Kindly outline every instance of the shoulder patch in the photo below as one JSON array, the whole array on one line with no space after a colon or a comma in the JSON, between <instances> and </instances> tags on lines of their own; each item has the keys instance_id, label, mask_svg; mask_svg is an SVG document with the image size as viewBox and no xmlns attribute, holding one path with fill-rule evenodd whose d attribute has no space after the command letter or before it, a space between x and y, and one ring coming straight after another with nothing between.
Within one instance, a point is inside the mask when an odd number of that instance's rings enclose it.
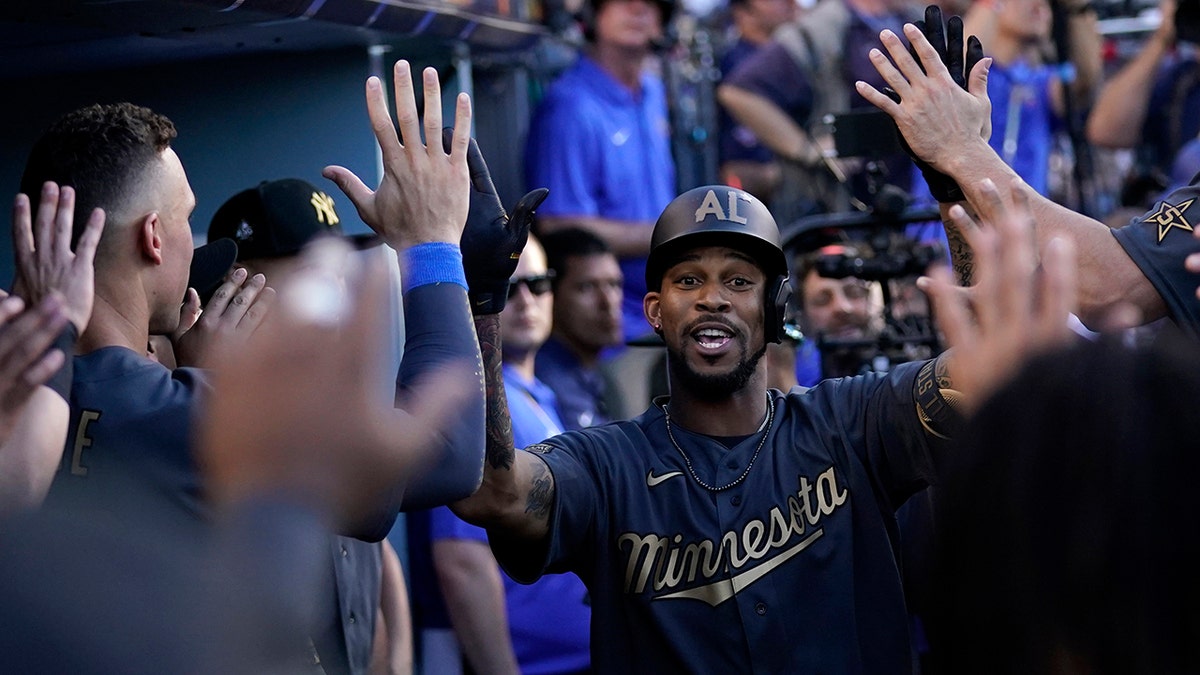
<instances>
[{"instance_id":1,"label":"shoulder patch","mask_svg":"<svg viewBox=\"0 0 1200 675\"><path fill-rule=\"evenodd\" d=\"M1177 204L1171 204L1164 200L1156 211L1146 216L1143 222L1157 226L1157 241L1161 244L1168 233L1174 228L1189 232L1193 231L1193 227L1186 217L1186 212L1196 199L1192 198Z\"/></svg>"},{"instance_id":2,"label":"shoulder patch","mask_svg":"<svg viewBox=\"0 0 1200 675\"><path fill-rule=\"evenodd\" d=\"M538 454L549 454L554 448L552 445L544 443L538 443L526 447L525 451Z\"/></svg>"}]
</instances>

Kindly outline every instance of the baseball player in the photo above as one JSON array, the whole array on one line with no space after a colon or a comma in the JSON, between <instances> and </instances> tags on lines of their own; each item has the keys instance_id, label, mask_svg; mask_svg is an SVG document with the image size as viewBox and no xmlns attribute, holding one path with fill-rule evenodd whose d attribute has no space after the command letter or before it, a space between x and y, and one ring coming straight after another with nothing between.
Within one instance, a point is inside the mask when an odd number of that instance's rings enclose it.
<instances>
[{"instance_id":1,"label":"baseball player","mask_svg":"<svg viewBox=\"0 0 1200 675\"><path fill-rule=\"evenodd\" d=\"M68 492L97 504L122 499L124 481L155 485L164 502L181 506L190 514L203 514L201 487L191 451L191 417L205 382L202 371L185 367L171 371L144 358L148 334L174 330L185 290L192 237L187 218L195 201L182 166L170 145L176 130L167 118L129 103L85 108L61 118L34 147L22 183L76 177L77 209L105 206L109 234L101 239L96 264L96 305L90 325L80 339L71 398L71 425L62 464L50 494ZM390 124L376 125L380 145L387 160L382 184L373 192L345 168L331 167L325 171L349 196L365 221L405 257L405 308L409 339L398 377L398 390L405 395L411 383L449 360L479 358L470 323L459 246L470 200L465 120L469 119L469 102L464 95L459 99L453 148L414 142L403 145ZM441 440L435 473L377 497L378 512L342 529L342 533L378 541L389 532L401 500L444 502L471 494L480 479L484 403L481 390L464 408L460 423ZM257 320L253 298L233 294L248 275L235 271L199 320L217 324L217 331L250 329ZM417 120L411 77L406 61L396 63L396 94ZM368 110L374 120L387 115L382 86L373 78L367 85ZM436 79L431 69L425 75L427 100L441 100ZM441 110L426 109L426 117L441 126ZM400 132L408 139L419 138L419 128L405 127ZM114 147L111 137L127 145Z\"/></svg>"},{"instance_id":2,"label":"baseball player","mask_svg":"<svg viewBox=\"0 0 1200 675\"><path fill-rule=\"evenodd\" d=\"M516 452L509 442L495 348L496 316L476 316L489 382L489 460L480 492L453 507L460 516L487 528L496 557L513 578L529 581L544 573L574 571L586 582L593 602L593 663L598 672L908 672L912 661L896 548L895 508L932 478L936 456L956 427L956 415L942 396L958 382L968 402L991 385L948 352L931 361L903 364L889 373L826 381L811 389L768 390L763 354L766 343L778 340L788 291L787 269L775 223L763 204L743 190L708 185L679 195L663 212L655 226L647 271L646 319L666 343L670 391L636 419L566 433Z\"/></svg>"}]
</instances>

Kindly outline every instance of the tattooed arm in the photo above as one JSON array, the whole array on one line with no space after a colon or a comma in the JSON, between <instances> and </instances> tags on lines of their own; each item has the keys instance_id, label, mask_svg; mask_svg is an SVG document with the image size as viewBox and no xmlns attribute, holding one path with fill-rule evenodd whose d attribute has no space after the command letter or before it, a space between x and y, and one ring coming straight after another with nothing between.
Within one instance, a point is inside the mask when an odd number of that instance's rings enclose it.
<instances>
[{"instance_id":1,"label":"tattooed arm","mask_svg":"<svg viewBox=\"0 0 1200 675\"><path fill-rule=\"evenodd\" d=\"M957 221L948 214L954 204L940 203L939 207L944 228L949 246L949 253L951 265L956 279L961 286L971 286L974 282L974 272L975 262L973 253L968 243L965 235ZM974 218L974 211L967 202L958 202L962 207Z\"/></svg>"},{"instance_id":2,"label":"tattooed arm","mask_svg":"<svg viewBox=\"0 0 1200 675\"><path fill-rule=\"evenodd\" d=\"M542 539L548 535L549 517L554 500L554 480L548 467L537 454L515 449L502 372L499 314L486 314L474 318L482 355L486 386L486 448L483 484L474 495L450 506L456 515L473 524L501 533L505 538Z\"/></svg>"}]
</instances>

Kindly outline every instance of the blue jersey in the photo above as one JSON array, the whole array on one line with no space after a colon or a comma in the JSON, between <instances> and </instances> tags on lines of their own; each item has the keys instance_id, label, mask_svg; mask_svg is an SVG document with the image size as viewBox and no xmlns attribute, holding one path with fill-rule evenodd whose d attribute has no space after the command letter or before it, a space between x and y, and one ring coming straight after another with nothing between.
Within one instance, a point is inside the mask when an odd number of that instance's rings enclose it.
<instances>
[{"instance_id":1,"label":"blue jersey","mask_svg":"<svg viewBox=\"0 0 1200 675\"><path fill-rule=\"evenodd\" d=\"M513 650L522 673L526 675L548 675L559 673L586 672L589 667L589 632L590 610L585 587L575 574L546 575L531 585L518 584L506 575L502 575L509 629ZM532 444L562 431L562 425L555 411L555 394L538 379L526 380L510 365L504 364L503 373L515 442L519 444ZM459 519L446 507L440 507L429 513L430 542L442 540L463 540L487 543L487 531Z\"/></svg>"},{"instance_id":2,"label":"blue jersey","mask_svg":"<svg viewBox=\"0 0 1200 675\"><path fill-rule=\"evenodd\" d=\"M1193 230L1200 218L1200 187L1194 177L1192 183L1174 191L1158 202L1153 209L1125 226L1113 231L1114 236L1163 298L1170 315L1179 326L1193 336L1200 336L1200 302L1196 295L1198 276L1184 269L1184 259L1191 253L1200 252L1200 244L1193 235Z\"/></svg>"},{"instance_id":3,"label":"blue jersey","mask_svg":"<svg viewBox=\"0 0 1200 675\"><path fill-rule=\"evenodd\" d=\"M1012 169L1036 191L1044 196L1048 193L1050 156L1054 143L1054 134L1057 121L1051 98L1052 70L1049 66L1029 64L1022 61L1005 66L994 62L989 71L987 86L992 106L991 113L992 133L988 142Z\"/></svg>"},{"instance_id":4,"label":"blue jersey","mask_svg":"<svg viewBox=\"0 0 1200 675\"><path fill-rule=\"evenodd\" d=\"M552 470L556 487L548 537L542 547L492 536L493 549L509 574L528 580L544 572L576 571L588 586L593 604L593 663L598 672L897 673L911 669L908 622L896 556L897 530L894 509L932 478L934 451L916 416L913 386L920 363L898 365L891 373L827 381L811 389L769 392L775 417L764 435L756 432L729 449L717 441L673 425L671 430L682 451L669 439L663 410L656 405L635 420L570 432L532 447ZM722 486L745 474L744 482L718 493L699 485Z\"/></svg>"},{"instance_id":5,"label":"blue jersey","mask_svg":"<svg viewBox=\"0 0 1200 675\"><path fill-rule=\"evenodd\" d=\"M640 92L636 95L587 57L582 55L552 86L531 119L525 154L526 181L532 187L547 187L550 191L538 214L549 216L593 216L608 219L643 223L648 231L664 207L677 195L664 83L647 73L640 77ZM625 338L637 337L649 331L641 306L645 295L645 256L620 259L624 280L623 310Z\"/></svg>"}]
</instances>

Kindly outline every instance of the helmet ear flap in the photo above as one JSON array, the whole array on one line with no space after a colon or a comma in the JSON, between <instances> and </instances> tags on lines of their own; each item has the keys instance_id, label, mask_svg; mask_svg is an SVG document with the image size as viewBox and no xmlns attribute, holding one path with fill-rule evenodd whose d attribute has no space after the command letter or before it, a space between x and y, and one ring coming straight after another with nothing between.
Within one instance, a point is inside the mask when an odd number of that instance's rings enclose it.
<instances>
[{"instance_id":1,"label":"helmet ear flap","mask_svg":"<svg viewBox=\"0 0 1200 675\"><path fill-rule=\"evenodd\" d=\"M785 336L784 328L787 306L792 294L790 279L786 274L773 278L766 290L765 299L764 326L767 342L780 343Z\"/></svg>"}]
</instances>

